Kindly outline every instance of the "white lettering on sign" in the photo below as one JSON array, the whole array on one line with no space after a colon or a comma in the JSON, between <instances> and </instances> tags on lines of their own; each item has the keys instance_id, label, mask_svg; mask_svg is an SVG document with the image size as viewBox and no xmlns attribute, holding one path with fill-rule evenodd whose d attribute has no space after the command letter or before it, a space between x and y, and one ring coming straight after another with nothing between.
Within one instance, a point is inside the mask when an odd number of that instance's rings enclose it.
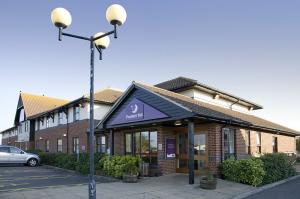
<instances>
[{"instance_id":1,"label":"white lettering on sign","mask_svg":"<svg viewBox=\"0 0 300 199\"><path fill-rule=\"evenodd\" d=\"M137 119L143 118L143 113L137 113L139 114L135 114L127 115L125 116L126 120Z\"/></svg>"}]
</instances>

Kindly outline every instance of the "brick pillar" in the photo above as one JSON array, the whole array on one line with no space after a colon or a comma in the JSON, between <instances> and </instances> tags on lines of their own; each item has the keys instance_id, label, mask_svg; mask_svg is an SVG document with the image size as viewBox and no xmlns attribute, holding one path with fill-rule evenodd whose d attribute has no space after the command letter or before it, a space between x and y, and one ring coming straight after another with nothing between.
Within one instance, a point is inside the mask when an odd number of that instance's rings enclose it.
<instances>
[{"instance_id":1,"label":"brick pillar","mask_svg":"<svg viewBox=\"0 0 300 199\"><path fill-rule=\"evenodd\" d=\"M215 174L219 173L218 172L218 168L221 162L222 156L222 144L221 140L222 136L221 129L222 128L220 125L216 124L210 124L208 128L208 165L209 171Z\"/></svg>"}]
</instances>

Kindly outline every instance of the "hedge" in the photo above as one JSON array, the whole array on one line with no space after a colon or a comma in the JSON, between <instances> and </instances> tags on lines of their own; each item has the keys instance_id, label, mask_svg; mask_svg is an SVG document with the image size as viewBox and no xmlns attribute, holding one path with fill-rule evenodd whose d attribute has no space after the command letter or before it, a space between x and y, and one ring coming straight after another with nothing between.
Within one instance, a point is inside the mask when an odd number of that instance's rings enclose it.
<instances>
[{"instance_id":1,"label":"hedge","mask_svg":"<svg viewBox=\"0 0 300 199\"><path fill-rule=\"evenodd\" d=\"M33 151L33 153L38 153L41 159L41 164L49 165L58 167L71 170L74 170L80 173L84 174L88 174L89 172L89 154L85 153L83 153L79 154L79 158L77 162L77 155L75 154L55 153L48 153L37 151ZM96 170L100 168L99 163L100 159L105 155L98 154L100 153L95 153L94 156L95 168Z\"/></svg>"},{"instance_id":2,"label":"hedge","mask_svg":"<svg viewBox=\"0 0 300 199\"><path fill-rule=\"evenodd\" d=\"M263 156L260 158L263 162L263 166L266 173L263 180L263 184L266 184L275 182L295 175L296 173L295 168L294 168L292 163L293 161L292 157L289 156L283 153L277 153L273 154L267 154Z\"/></svg>"},{"instance_id":3,"label":"hedge","mask_svg":"<svg viewBox=\"0 0 300 199\"><path fill-rule=\"evenodd\" d=\"M260 185L263 181L264 176L265 172L263 168L263 163L260 159L254 158L249 158L251 159L239 160L237 161L233 159L229 159L224 161L221 166L221 171L225 179L226 179L237 182L251 185L256 186Z\"/></svg>"},{"instance_id":4,"label":"hedge","mask_svg":"<svg viewBox=\"0 0 300 199\"><path fill-rule=\"evenodd\" d=\"M102 168L106 175L109 175L117 178L121 178L125 170L128 165L135 165L138 170L139 166L139 165L141 161L142 160L138 157L132 156L125 155L127 156L120 156L116 155L111 158L111 159L107 156L103 157L99 162L99 166L101 170Z\"/></svg>"},{"instance_id":5,"label":"hedge","mask_svg":"<svg viewBox=\"0 0 300 199\"><path fill-rule=\"evenodd\" d=\"M226 160L220 165L221 173L225 179L255 186L262 185L275 182L280 180L285 179L296 174L296 172L293 166L291 157L285 154L281 153L276 153L272 154L266 154L258 158L252 158L244 160L236 160L230 159Z\"/></svg>"}]
</instances>

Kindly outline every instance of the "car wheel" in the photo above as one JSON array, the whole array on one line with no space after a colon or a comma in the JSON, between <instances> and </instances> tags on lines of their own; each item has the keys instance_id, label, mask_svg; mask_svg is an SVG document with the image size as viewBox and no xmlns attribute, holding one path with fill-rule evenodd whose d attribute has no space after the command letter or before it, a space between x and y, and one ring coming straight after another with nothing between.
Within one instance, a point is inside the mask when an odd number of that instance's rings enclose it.
<instances>
[{"instance_id":1,"label":"car wheel","mask_svg":"<svg viewBox=\"0 0 300 199\"><path fill-rule=\"evenodd\" d=\"M27 164L31 167L33 167L37 166L38 161L36 159L32 158L30 159L29 159Z\"/></svg>"}]
</instances>

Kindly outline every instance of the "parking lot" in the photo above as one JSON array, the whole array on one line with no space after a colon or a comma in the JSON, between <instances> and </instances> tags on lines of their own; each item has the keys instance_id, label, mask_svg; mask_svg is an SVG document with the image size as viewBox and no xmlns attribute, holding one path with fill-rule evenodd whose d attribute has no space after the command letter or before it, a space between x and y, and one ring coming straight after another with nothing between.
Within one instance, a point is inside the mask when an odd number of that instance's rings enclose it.
<instances>
[{"instance_id":1,"label":"parking lot","mask_svg":"<svg viewBox=\"0 0 300 199\"><path fill-rule=\"evenodd\" d=\"M124 183L118 180L113 180L110 178L98 176L96 180L97 182L97 198L117 199L122 198L130 199L153 198L171 198L175 199L188 198L215 199L222 199L231 198L234 196L246 191L252 190L255 188L249 186L226 181L218 179L218 185L216 190L204 190L199 188L198 178L195 179L196 184L192 185L188 185L188 175L184 174L173 174L159 177L144 178L140 179L138 183ZM62 199L75 198L82 199L87 198L88 193L87 188L88 177L76 174L77 173L68 172L43 166L38 167L12 166L0 166L0 199L38 199L43 198Z\"/></svg>"},{"instance_id":2,"label":"parking lot","mask_svg":"<svg viewBox=\"0 0 300 199\"><path fill-rule=\"evenodd\" d=\"M89 177L70 172L66 172L61 170L51 169L43 166L35 167L29 167L21 165L0 165L0 197L2 193L13 192L31 190L49 188L76 186L83 185L87 185L88 179Z\"/></svg>"}]
</instances>

